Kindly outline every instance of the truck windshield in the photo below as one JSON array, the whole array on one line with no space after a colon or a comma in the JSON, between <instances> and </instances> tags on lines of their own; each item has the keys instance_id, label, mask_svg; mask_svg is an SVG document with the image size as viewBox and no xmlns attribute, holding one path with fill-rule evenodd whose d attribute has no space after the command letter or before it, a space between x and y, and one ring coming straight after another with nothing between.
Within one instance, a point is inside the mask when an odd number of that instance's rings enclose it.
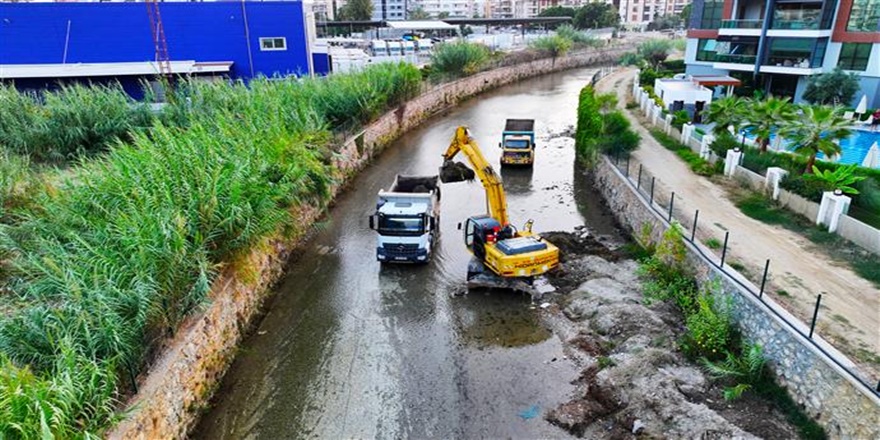
<instances>
[{"instance_id":1,"label":"truck windshield","mask_svg":"<svg viewBox=\"0 0 880 440\"><path fill-rule=\"evenodd\" d=\"M379 225L378 232L383 235L400 236L417 236L424 233L424 220L422 216L414 217L398 217L380 216L379 221Z\"/></svg>"},{"instance_id":2,"label":"truck windshield","mask_svg":"<svg viewBox=\"0 0 880 440\"><path fill-rule=\"evenodd\" d=\"M520 149L525 149L529 148L529 142L526 140L507 140L505 143L505 148Z\"/></svg>"}]
</instances>

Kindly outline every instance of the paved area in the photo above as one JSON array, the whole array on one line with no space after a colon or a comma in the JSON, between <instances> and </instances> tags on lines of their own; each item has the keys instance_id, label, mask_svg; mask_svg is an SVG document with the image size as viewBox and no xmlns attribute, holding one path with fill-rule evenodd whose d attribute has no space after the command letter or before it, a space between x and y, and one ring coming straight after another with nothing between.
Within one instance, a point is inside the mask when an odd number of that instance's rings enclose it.
<instances>
[{"instance_id":1,"label":"paved area","mask_svg":"<svg viewBox=\"0 0 880 440\"><path fill-rule=\"evenodd\" d=\"M880 292L869 282L815 248L805 237L780 227L768 225L746 216L731 201L724 187L691 172L687 165L673 153L657 143L634 115L624 111L643 140L640 149L634 153L634 160L639 162L670 190L675 191L675 206L685 213L700 209L699 225L707 234L723 240L725 231L731 231L727 261L738 261L759 279L767 258L771 260L770 292L774 299L805 322L809 323L818 293L823 295L817 332L836 347L853 358L859 348L880 354ZM614 91L618 94L620 107L626 104L635 69L623 69L601 80L597 85L597 90L604 93ZM876 363L872 368L860 362L860 366L867 371L866 379L877 382L878 376ZM780 291L786 292L789 296L778 295Z\"/></svg>"}]
</instances>

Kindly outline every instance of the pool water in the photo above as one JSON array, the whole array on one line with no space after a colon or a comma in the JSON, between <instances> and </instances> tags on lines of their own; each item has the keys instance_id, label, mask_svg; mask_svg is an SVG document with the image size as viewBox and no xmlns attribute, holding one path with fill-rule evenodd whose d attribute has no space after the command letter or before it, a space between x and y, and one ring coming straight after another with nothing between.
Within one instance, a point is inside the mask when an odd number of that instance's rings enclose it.
<instances>
[{"instance_id":1,"label":"pool water","mask_svg":"<svg viewBox=\"0 0 880 440\"><path fill-rule=\"evenodd\" d=\"M880 146L880 131L874 132L869 130L853 129L853 135L840 141L842 153L836 162L843 164L856 164L860 165L865 158L872 144L876 141ZM770 143L771 147L774 145L776 135L772 134ZM826 160L825 156L820 152L817 156L818 159ZM784 140L782 148L791 149ZM754 138L747 136L747 139L754 141Z\"/></svg>"}]
</instances>

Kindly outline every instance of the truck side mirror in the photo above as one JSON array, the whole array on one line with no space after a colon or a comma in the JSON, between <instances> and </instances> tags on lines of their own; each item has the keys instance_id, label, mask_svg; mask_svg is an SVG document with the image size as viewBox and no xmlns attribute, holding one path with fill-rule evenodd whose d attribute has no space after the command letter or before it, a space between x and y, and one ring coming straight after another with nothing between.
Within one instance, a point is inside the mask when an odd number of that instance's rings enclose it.
<instances>
[{"instance_id":1,"label":"truck side mirror","mask_svg":"<svg viewBox=\"0 0 880 440\"><path fill-rule=\"evenodd\" d=\"M369 221L369 227L371 230L375 230L376 222L376 215L371 215L368 217Z\"/></svg>"},{"instance_id":2,"label":"truck side mirror","mask_svg":"<svg viewBox=\"0 0 880 440\"><path fill-rule=\"evenodd\" d=\"M499 149L500 148L502 148L502 144L500 141L498 144Z\"/></svg>"},{"instance_id":3,"label":"truck side mirror","mask_svg":"<svg viewBox=\"0 0 880 440\"><path fill-rule=\"evenodd\" d=\"M437 221L436 217L430 217L429 220L429 228L432 232L433 231L437 228L436 219Z\"/></svg>"},{"instance_id":4,"label":"truck side mirror","mask_svg":"<svg viewBox=\"0 0 880 440\"><path fill-rule=\"evenodd\" d=\"M457 225L457 229L460 230L462 230L462 224L460 221Z\"/></svg>"}]
</instances>

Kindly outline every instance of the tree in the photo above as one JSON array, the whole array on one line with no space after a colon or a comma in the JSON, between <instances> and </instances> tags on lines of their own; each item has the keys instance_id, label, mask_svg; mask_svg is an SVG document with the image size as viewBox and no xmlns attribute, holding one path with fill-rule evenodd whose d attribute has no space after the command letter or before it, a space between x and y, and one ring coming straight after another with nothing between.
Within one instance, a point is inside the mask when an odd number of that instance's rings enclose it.
<instances>
[{"instance_id":1,"label":"tree","mask_svg":"<svg viewBox=\"0 0 880 440\"><path fill-rule=\"evenodd\" d=\"M443 11L438 14L438 19L442 20L443 19L448 18L450 15L451 14L447 11Z\"/></svg>"},{"instance_id":2,"label":"tree","mask_svg":"<svg viewBox=\"0 0 880 440\"><path fill-rule=\"evenodd\" d=\"M661 63L666 60L672 47L670 40L653 39L644 42L637 48L636 53L649 63L656 69L658 69Z\"/></svg>"},{"instance_id":3,"label":"tree","mask_svg":"<svg viewBox=\"0 0 880 440\"><path fill-rule=\"evenodd\" d=\"M720 136L728 132L728 127L733 125L735 132L744 126L746 110L746 100L735 96L729 96L713 101L708 108L706 116L707 121L714 122L713 132L716 136Z\"/></svg>"},{"instance_id":4,"label":"tree","mask_svg":"<svg viewBox=\"0 0 880 440\"><path fill-rule=\"evenodd\" d=\"M690 20L692 11L692 3L688 3L682 10L679 15L681 18L683 24L685 28L689 27Z\"/></svg>"},{"instance_id":5,"label":"tree","mask_svg":"<svg viewBox=\"0 0 880 440\"><path fill-rule=\"evenodd\" d=\"M840 108L813 105L801 107L802 113L800 117L790 119L784 123L780 130L781 134L795 145L794 152L808 158L804 173L807 174L812 173L817 153L822 152L827 158L841 153L841 149L837 142L851 135L850 125L851 121L842 117Z\"/></svg>"},{"instance_id":6,"label":"tree","mask_svg":"<svg viewBox=\"0 0 880 440\"><path fill-rule=\"evenodd\" d=\"M652 22L647 25L647 30L652 31L652 30L673 29L677 28L681 25L682 21L681 17L677 15L661 15L655 14L654 18Z\"/></svg>"},{"instance_id":7,"label":"tree","mask_svg":"<svg viewBox=\"0 0 880 440\"><path fill-rule=\"evenodd\" d=\"M408 12L408 20L426 20L430 18L430 14L428 14L420 5L414 9Z\"/></svg>"},{"instance_id":8,"label":"tree","mask_svg":"<svg viewBox=\"0 0 880 440\"><path fill-rule=\"evenodd\" d=\"M577 11L576 9L569 7L559 6L555 6L546 9L542 11L539 15L539 17L574 17Z\"/></svg>"},{"instance_id":9,"label":"tree","mask_svg":"<svg viewBox=\"0 0 880 440\"><path fill-rule=\"evenodd\" d=\"M831 72L809 77L807 86L803 96L805 100L813 104L838 105L847 105L851 103L855 94L859 89L859 82L857 74L853 73L847 73L838 67Z\"/></svg>"},{"instance_id":10,"label":"tree","mask_svg":"<svg viewBox=\"0 0 880 440\"><path fill-rule=\"evenodd\" d=\"M611 4L601 3L589 3L578 9L573 18L573 24L576 29L591 29L607 27L618 27L620 19L617 10Z\"/></svg>"},{"instance_id":11,"label":"tree","mask_svg":"<svg viewBox=\"0 0 880 440\"><path fill-rule=\"evenodd\" d=\"M346 21L366 21L371 20L373 12L373 5L371 0L349 0L344 6L340 8L337 14L337 20Z\"/></svg>"},{"instance_id":12,"label":"tree","mask_svg":"<svg viewBox=\"0 0 880 440\"><path fill-rule=\"evenodd\" d=\"M767 151L771 134L782 124L793 117L794 110L787 97L783 98L771 97L763 101L753 100L749 110L746 114L746 121L745 128L747 128L759 139L761 144L760 149L762 153Z\"/></svg>"}]
</instances>

